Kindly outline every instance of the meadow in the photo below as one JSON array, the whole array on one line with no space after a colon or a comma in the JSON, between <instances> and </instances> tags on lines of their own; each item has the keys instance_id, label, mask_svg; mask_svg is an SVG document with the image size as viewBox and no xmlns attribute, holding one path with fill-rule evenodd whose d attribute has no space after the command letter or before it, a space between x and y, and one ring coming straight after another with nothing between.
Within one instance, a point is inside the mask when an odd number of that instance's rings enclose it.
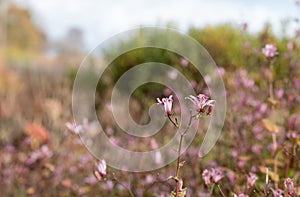
<instances>
[{"instance_id":1,"label":"meadow","mask_svg":"<svg viewBox=\"0 0 300 197\"><path fill-rule=\"evenodd\" d=\"M206 132L205 125L200 125L196 137L181 157L181 161L186 161L180 168L180 179L174 178L177 164L176 160L162 168L147 172L128 172L106 166L91 155L76 132L78 125L87 128L93 127L94 122L78 122L75 126L72 111L72 89L77 70L86 54L64 44L54 57L45 54L46 37L30 23L30 17L20 23L27 32L23 33L16 30L17 25L7 24L7 44L0 49L0 172L1 196L159 196L176 196L176 190L181 180L186 192L186 196L275 196L300 196L300 27L290 35L283 33L279 36L272 33L272 26L268 23L260 32L254 33L249 32L246 24L221 24L216 26L190 27L187 34L204 46L216 63L226 89L227 112L221 134L212 150L203 157L199 157L198 149ZM195 70L192 64L179 55L165 50L148 48L143 50L137 50L124 54L114 61L104 73L103 80L99 81L95 97L95 107L106 134L114 143L132 150L142 151L155 149L165 144L174 135L176 122L167 122L159 133L152 137L140 139L136 139L126 134L114 123L109 102L113 86L123 73L138 64L151 61L160 62L170 65L180 71L189 80L197 94L201 93L211 96L207 86L211 81L210 76L203 76ZM156 98L168 98L172 93L174 102L169 114L179 114L178 104L174 92L162 85L154 84L145 84L137 89L131 96L130 113L137 123L147 122L149 106L157 102ZM11 10L12 16L23 17L27 12L14 6ZM104 53L107 58L114 54L114 46ZM134 43L141 42L140 37L134 37L127 42ZM95 77L93 72L87 72L87 78ZM90 60L91 66L97 65L97 61ZM145 76L152 75L150 70Z\"/></svg>"}]
</instances>

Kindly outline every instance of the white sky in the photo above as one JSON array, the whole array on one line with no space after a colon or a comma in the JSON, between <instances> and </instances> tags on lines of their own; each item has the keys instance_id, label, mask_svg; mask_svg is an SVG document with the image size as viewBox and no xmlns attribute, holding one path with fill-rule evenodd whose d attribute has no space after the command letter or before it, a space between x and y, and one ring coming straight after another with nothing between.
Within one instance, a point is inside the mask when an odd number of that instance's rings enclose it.
<instances>
[{"instance_id":1,"label":"white sky","mask_svg":"<svg viewBox=\"0 0 300 197\"><path fill-rule=\"evenodd\" d=\"M239 24L245 22L249 23L250 31L256 31L260 30L266 21L271 22L274 26L275 31L278 31L281 19L300 17L300 9L295 6L294 0L197 0L101 0L14 0L34 11L33 12L36 20L48 34L49 38L56 39L62 38L70 27L79 27L83 30L88 50L94 48L102 41L119 32L142 25L163 25L169 22L175 23L177 29L185 32L190 25L200 27L206 24L216 24L224 22L233 22Z\"/></svg>"}]
</instances>

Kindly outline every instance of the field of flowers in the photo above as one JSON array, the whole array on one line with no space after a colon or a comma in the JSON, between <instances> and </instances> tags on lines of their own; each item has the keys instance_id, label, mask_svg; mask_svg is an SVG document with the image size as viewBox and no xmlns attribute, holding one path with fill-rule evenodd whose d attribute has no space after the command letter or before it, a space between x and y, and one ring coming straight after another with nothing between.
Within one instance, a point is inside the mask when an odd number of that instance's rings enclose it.
<instances>
[{"instance_id":1,"label":"field of flowers","mask_svg":"<svg viewBox=\"0 0 300 197\"><path fill-rule=\"evenodd\" d=\"M61 56L50 60L41 55L35 56L35 61L15 57L16 53L10 50L6 53L0 51L0 189L1 196L122 196L204 196L223 196L250 197L271 196L300 197L300 28L291 35L275 36L268 25L260 32L255 34L247 32L247 24L239 25L224 24L215 27L209 26L202 28L191 27L188 34L204 46L218 65L217 71L223 80L226 90L227 111L225 121L220 137L211 151L203 157L199 156L198 149L206 132L205 127L201 123L202 118L209 118L212 113L216 112L214 102L207 87L211 80L209 76L202 76L193 69L193 65L184 58L161 50L134 51L113 62L114 66L106 71L104 79L97 88L95 106L100 120L110 141L120 146L139 151L152 150L164 145L174 134L179 124L176 117L180 111L175 93L163 86L153 84L142 86L133 93L130 108L133 119L140 123L148 119L148 107L154 103L161 105L168 120L161 131L153 137L138 139L123 133L121 129L113 123L109 101L113 85L124 72L137 64L149 61L163 62L176 68L187 77L198 95L186 95L193 106L191 120L201 122L196 137L179 159L158 170L146 172L128 172L112 168L103 160L94 158L85 147L78 134L84 129L89 130L95 128L95 123L87 120L75 123L72 114L72 88L77 69L84 56L76 54ZM154 162L159 162L164 159L158 156ZM107 57L113 53L113 49L107 52ZM177 79L171 72L169 78ZM132 42L137 42L138 38L133 38ZM180 137L184 138L185 133L181 133Z\"/></svg>"}]
</instances>

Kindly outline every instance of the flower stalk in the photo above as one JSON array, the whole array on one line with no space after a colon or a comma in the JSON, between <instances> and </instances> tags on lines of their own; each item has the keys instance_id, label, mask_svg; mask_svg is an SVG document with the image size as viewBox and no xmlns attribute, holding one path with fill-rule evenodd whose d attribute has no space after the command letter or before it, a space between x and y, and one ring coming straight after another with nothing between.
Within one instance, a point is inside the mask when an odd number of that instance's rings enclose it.
<instances>
[{"instance_id":1,"label":"flower stalk","mask_svg":"<svg viewBox=\"0 0 300 197\"><path fill-rule=\"evenodd\" d=\"M195 105L195 111L198 112L194 115L192 114L192 110L190 110L190 114L189 121L185 130L182 132L179 131L180 137L179 141L179 145L177 154L177 162L176 166L175 177L170 177L176 181L176 191L171 193L172 195L176 197L185 196L185 192L186 188L183 189L183 182L181 178L180 177L180 168L184 165L184 161L181 162L181 155L183 139L185 135L188 131L189 130L192 123L193 118L198 119L199 117L211 115L215 102L214 100L209 99L209 97L203 94L200 94L196 96L191 95L185 98L189 100ZM158 104L162 105L166 115L171 123L178 129L179 129L179 124L176 118L173 120L171 116L172 116L172 101L173 103L172 95L168 96L170 97L159 99L158 97L157 100Z\"/></svg>"},{"instance_id":2,"label":"flower stalk","mask_svg":"<svg viewBox=\"0 0 300 197\"><path fill-rule=\"evenodd\" d=\"M266 45L262 50L262 52L265 56L269 62L269 74L270 72L269 79L268 87L269 91L269 100L271 105L271 109L270 120L273 126L274 124L275 126L275 117L274 110L275 106L274 99L274 83L273 64L274 58L278 53L277 54L277 49L274 45L270 44L266 44ZM272 138L273 148L274 160L273 169L275 174L278 174L278 159L277 148L278 148L276 136L276 132L274 131L272 131ZM275 181L275 188L277 191L278 187L278 183L279 182Z\"/></svg>"}]
</instances>

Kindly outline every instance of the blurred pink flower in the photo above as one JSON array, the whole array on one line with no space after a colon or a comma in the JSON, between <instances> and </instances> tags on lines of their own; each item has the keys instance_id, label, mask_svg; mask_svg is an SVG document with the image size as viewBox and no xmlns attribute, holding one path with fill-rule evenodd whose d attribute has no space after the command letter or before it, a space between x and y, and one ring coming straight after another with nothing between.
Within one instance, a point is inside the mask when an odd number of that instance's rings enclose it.
<instances>
[{"instance_id":1,"label":"blurred pink flower","mask_svg":"<svg viewBox=\"0 0 300 197\"><path fill-rule=\"evenodd\" d=\"M209 170L205 169L202 174L202 178L204 179L205 185L209 185L210 184L211 172Z\"/></svg>"},{"instance_id":2,"label":"blurred pink flower","mask_svg":"<svg viewBox=\"0 0 300 197\"><path fill-rule=\"evenodd\" d=\"M219 169L212 168L211 170L211 174L213 182L216 183L220 181L223 177L223 174L221 170Z\"/></svg>"},{"instance_id":3,"label":"blurred pink flower","mask_svg":"<svg viewBox=\"0 0 300 197\"><path fill-rule=\"evenodd\" d=\"M295 129L298 121L298 116L296 115L292 115L288 121L288 129L290 130Z\"/></svg>"},{"instance_id":4,"label":"blurred pink flower","mask_svg":"<svg viewBox=\"0 0 300 197\"><path fill-rule=\"evenodd\" d=\"M296 37L299 37L300 35L300 28L295 31Z\"/></svg>"},{"instance_id":5,"label":"blurred pink flower","mask_svg":"<svg viewBox=\"0 0 300 197\"><path fill-rule=\"evenodd\" d=\"M156 151L154 156L155 156L154 160L156 164L158 164L162 162L162 157L161 152L157 150L158 151Z\"/></svg>"},{"instance_id":6,"label":"blurred pink flower","mask_svg":"<svg viewBox=\"0 0 300 197\"><path fill-rule=\"evenodd\" d=\"M283 197L284 192L282 191L284 190L278 189L276 190L272 190L273 192L274 197Z\"/></svg>"},{"instance_id":7,"label":"blurred pink flower","mask_svg":"<svg viewBox=\"0 0 300 197\"><path fill-rule=\"evenodd\" d=\"M152 184L155 180L155 179L152 175L148 174L148 176L147 174L144 181L144 185Z\"/></svg>"},{"instance_id":8,"label":"blurred pink flower","mask_svg":"<svg viewBox=\"0 0 300 197\"><path fill-rule=\"evenodd\" d=\"M206 115L210 115L213 109L215 102L215 100L213 100L209 99L209 97L203 94L200 94L196 97L192 95L191 95L188 97L185 98L188 99L196 105L196 110L200 113L206 113Z\"/></svg>"},{"instance_id":9,"label":"blurred pink flower","mask_svg":"<svg viewBox=\"0 0 300 197\"><path fill-rule=\"evenodd\" d=\"M282 99L283 98L284 90L283 89L279 89L275 91L275 94L278 99Z\"/></svg>"},{"instance_id":10,"label":"blurred pink flower","mask_svg":"<svg viewBox=\"0 0 300 197\"><path fill-rule=\"evenodd\" d=\"M246 22L245 21L242 25L244 31L247 31L248 27L248 23Z\"/></svg>"},{"instance_id":11,"label":"blurred pink flower","mask_svg":"<svg viewBox=\"0 0 300 197\"><path fill-rule=\"evenodd\" d=\"M209 85L211 82L211 77L209 75L205 75L204 78L205 83Z\"/></svg>"},{"instance_id":12,"label":"blurred pink flower","mask_svg":"<svg viewBox=\"0 0 300 197\"><path fill-rule=\"evenodd\" d=\"M169 98L162 98L162 99L161 101L158 97L157 100L158 104L162 105L164 108L164 110L167 116L169 116L173 113L171 113L172 109L173 98L172 100L173 95L170 95Z\"/></svg>"},{"instance_id":13,"label":"blurred pink flower","mask_svg":"<svg viewBox=\"0 0 300 197\"><path fill-rule=\"evenodd\" d=\"M183 58L182 57L180 62L183 67L187 67L189 63L189 61L187 59Z\"/></svg>"},{"instance_id":14,"label":"blurred pink flower","mask_svg":"<svg viewBox=\"0 0 300 197\"><path fill-rule=\"evenodd\" d=\"M228 171L226 175L232 185L233 184L235 183L235 176L234 172L230 171Z\"/></svg>"},{"instance_id":15,"label":"blurred pink flower","mask_svg":"<svg viewBox=\"0 0 300 197\"><path fill-rule=\"evenodd\" d=\"M245 161L243 160L239 160L237 164L239 168L243 168L245 165Z\"/></svg>"},{"instance_id":16,"label":"blurred pink flower","mask_svg":"<svg viewBox=\"0 0 300 197\"><path fill-rule=\"evenodd\" d=\"M251 187L253 187L255 183L258 178L257 175L251 172L247 175L247 184Z\"/></svg>"},{"instance_id":17,"label":"blurred pink flower","mask_svg":"<svg viewBox=\"0 0 300 197\"><path fill-rule=\"evenodd\" d=\"M52 157L53 154L52 149L51 151L47 145L43 145L40 149L40 150L43 155L44 156L49 158Z\"/></svg>"},{"instance_id":18,"label":"blurred pink flower","mask_svg":"<svg viewBox=\"0 0 300 197\"><path fill-rule=\"evenodd\" d=\"M240 194L236 195L238 194L234 194L234 197L248 197L248 195L242 193Z\"/></svg>"},{"instance_id":19,"label":"blurred pink flower","mask_svg":"<svg viewBox=\"0 0 300 197\"><path fill-rule=\"evenodd\" d=\"M285 188L287 191L289 195L293 195L294 193L294 186L293 179L289 178L287 178L284 180L284 184Z\"/></svg>"},{"instance_id":20,"label":"blurred pink flower","mask_svg":"<svg viewBox=\"0 0 300 197\"><path fill-rule=\"evenodd\" d=\"M184 189L182 188L183 186L183 180L181 178L178 183L179 192L180 192Z\"/></svg>"},{"instance_id":21,"label":"blurred pink flower","mask_svg":"<svg viewBox=\"0 0 300 197\"><path fill-rule=\"evenodd\" d=\"M243 48L246 49L248 49L250 47L250 43L247 41L246 40L243 44Z\"/></svg>"},{"instance_id":22,"label":"blurred pink flower","mask_svg":"<svg viewBox=\"0 0 300 197\"><path fill-rule=\"evenodd\" d=\"M261 153L261 149L259 145L255 144L251 147L252 152L258 155Z\"/></svg>"},{"instance_id":23,"label":"blurred pink flower","mask_svg":"<svg viewBox=\"0 0 300 197\"><path fill-rule=\"evenodd\" d=\"M88 176L90 177L86 177L84 180L84 182L90 185L95 185L97 183L97 179L93 176Z\"/></svg>"},{"instance_id":24,"label":"blurred pink flower","mask_svg":"<svg viewBox=\"0 0 300 197\"><path fill-rule=\"evenodd\" d=\"M71 122L67 122L66 124L65 122L65 125L69 131L71 131L75 133L75 134L79 134L82 130L82 126L77 124L76 122L70 123Z\"/></svg>"},{"instance_id":25,"label":"blurred pink flower","mask_svg":"<svg viewBox=\"0 0 300 197\"><path fill-rule=\"evenodd\" d=\"M292 42L288 42L287 45L287 49L290 51L294 50L293 49L293 43Z\"/></svg>"},{"instance_id":26,"label":"blurred pink flower","mask_svg":"<svg viewBox=\"0 0 300 197\"><path fill-rule=\"evenodd\" d=\"M175 80L177 78L178 74L178 72L174 70L169 72L167 73L169 74L167 74L170 79Z\"/></svg>"},{"instance_id":27,"label":"blurred pink flower","mask_svg":"<svg viewBox=\"0 0 300 197\"><path fill-rule=\"evenodd\" d=\"M157 149L158 147L158 145L155 139L153 138L151 138L150 143L150 148L153 149Z\"/></svg>"},{"instance_id":28,"label":"blurred pink flower","mask_svg":"<svg viewBox=\"0 0 300 197\"><path fill-rule=\"evenodd\" d=\"M170 95L172 92L169 88L166 88L163 90L163 94L166 95Z\"/></svg>"},{"instance_id":29,"label":"blurred pink flower","mask_svg":"<svg viewBox=\"0 0 300 197\"><path fill-rule=\"evenodd\" d=\"M223 77L225 73L225 69L224 68L219 66L219 68L218 66L216 71L218 75L219 74L222 78Z\"/></svg>"},{"instance_id":30,"label":"blurred pink flower","mask_svg":"<svg viewBox=\"0 0 300 197\"><path fill-rule=\"evenodd\" d=\"M15 150L15 146L14 146L10 144L8 146L7 144L4 148L4 152L5 151L9 153L13 153Z\"/></svg>"},{"instance_id":31,"label":"blurred pink flower","mask_svg":"<svg viewBox=\"0 0 300 197\"><path fill-rule=\"evenodd\" d=\"M238 151L236 149L232 149L231 152L231 156L235 158L238 156Z\"/></svg>"},{"instance_id":32,"label":"blurred pink flower","mask_svg":"<svg viewBox=\"0 0 300 197\"><path fill-rule=\"evenodd\" d=\"M107 181L102 184L101 184L104 189L108 191L111 191L113 189L114 185L113 181L109 180Z\"/></svg>"},{"instance_id":33,"label":"blurred pink flower","mask_svg":"<svg viewBox=\"0 0 300 197\"><path fill-rule=\"evenodd\" d=\"M100 160L96 162L96 170L94 170L94 174L95 176L99 181L103 179L101 178L106 175L106 170L107 166L106 165L106 161L104 160Z\"/></svg>"},{"instance_id":34,"label":"blurred pink flower","mask_svg":"<svg viewBox=\"0 0 300 197\"><path fill-rule=\"evenodd\" d=\"M25 164L30 165L41 159L45 158L49 158L52 157L53 153L49 148L47 145L43 145L40 149L37 150L32 152L29 157L25 160Z\"/></svg>"},{"instance_id":35,"label":"blurred pink flower","mask_svg":"<svg viewBox=\"0 0 300 197\"><path fill-rule=\"evenodd\" d=\"M196 81L192 80L191 79L190 84L193 88L196 88L198 84L197 83Z\"/></svg>"},{"instance_id":36,"label":"blurred pink flower","mask_svg":"<svg viewBox=\"0 0 300 197\"><path fill-rule=\"evenodd\" d=\"M268 58L273 58L277 53L277 48L272 44L266 44L264 48L262 48L262 53Z\"/></svg>"}]
</instances>

